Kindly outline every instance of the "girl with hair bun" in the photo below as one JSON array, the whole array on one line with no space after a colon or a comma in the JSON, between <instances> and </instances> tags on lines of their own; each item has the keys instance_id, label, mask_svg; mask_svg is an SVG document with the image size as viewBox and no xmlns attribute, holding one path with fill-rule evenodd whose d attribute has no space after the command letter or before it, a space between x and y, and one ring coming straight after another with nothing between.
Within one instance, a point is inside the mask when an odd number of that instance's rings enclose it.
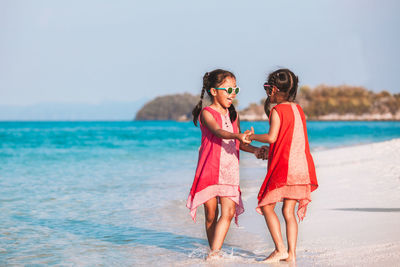
<instances>
[{"instance_id":1,"label":"girl with hair bun","mask_svg":"<svg viewBox=\"0 0 400 267\"><path fill-rule=\"evenodd\" d=\"M298 227L294 211L298 202L297 214L300 221L304 218L308 204L311 200L311 194L318 186L314 163L310 151L308 141L305 116L301 107L294 102L296 96L298 84L298 77L288 69L278 69L270 74L264 84L264 88L268 96L265 102L264 109L269 118L270 126L269 132L265 134L252 134L248 139L270 144L268 159L268 172L258 194L258 201L257 212L263 214L275 246L275 250L264 260L267 262L275 262L281 260L289 262L295 261ZM288 250L286 250L282 237L279 220L274 210L276 202L283 202L282 214L285 220ZM276 105L270 110L271 103Z\"/></svg>"}]
</instances>

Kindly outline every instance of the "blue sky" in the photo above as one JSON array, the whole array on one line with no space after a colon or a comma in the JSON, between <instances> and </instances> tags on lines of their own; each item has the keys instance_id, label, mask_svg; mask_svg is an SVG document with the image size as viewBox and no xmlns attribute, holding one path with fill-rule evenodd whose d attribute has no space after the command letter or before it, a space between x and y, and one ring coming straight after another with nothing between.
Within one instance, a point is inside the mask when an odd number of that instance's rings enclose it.
<instances>
[{"instance_id":1,"label":"blue sky","mask_svg":"<svg viewBox=\"0 0 400 267\"><path fill-rule=\"evenodd\" d=\"M252 102L259 102L264 95L262 84L268 73L278 67L289 67L299 76L301 85L315 86L322 83L330 85L360 85L374 91L386 90L395 93L400 93L400 66L399 1L207 1L10 1L0 1L0 105L34 105L40 103L67 103L96 104L104 102L133 102L161 95L185 92L200 94L203 73L216 68L223 68L233 71L242 90L239 96L240 109Z\"/></svg>"}]
</instances>

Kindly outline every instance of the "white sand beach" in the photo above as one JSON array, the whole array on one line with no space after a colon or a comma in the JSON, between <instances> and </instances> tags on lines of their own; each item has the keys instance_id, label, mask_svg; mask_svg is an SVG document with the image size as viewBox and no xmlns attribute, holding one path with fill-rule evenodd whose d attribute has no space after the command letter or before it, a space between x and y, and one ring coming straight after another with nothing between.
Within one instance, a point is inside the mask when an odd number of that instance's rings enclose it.
<instances>
[{"instance_id":1,"label":"white sand beach","mask_svg":"<svg viewBox=\"0 0 400 267\"><path fill-rule=\"evenodd\" d=\"M314 152L313 156L316 164L319 188L312 193L312 201L309 205L306 217L299 225L299 233L297 255L297 266L400 266L400 138L389 141ZM260 185L265 175L266 168L254 168L250 162L255 161L251 158L246 157L242 160L241 179L244 202L246 211L239 219L240 228L232 224L226 240L227 247L232 246L231 253L225 249L226 255L220 264L238 266L255 264L273 250L273 244L262 216L256 213L256 197ZM203 231L203 209L198 210L198 220L195 231ZM257 160L258 165L266 166L265 162ZM201 264L201 261L189 261L193 264ZM275 209L280 213L280 204ZM284 234L284 225L281 225Z\"/></svg>"}]
</instances>

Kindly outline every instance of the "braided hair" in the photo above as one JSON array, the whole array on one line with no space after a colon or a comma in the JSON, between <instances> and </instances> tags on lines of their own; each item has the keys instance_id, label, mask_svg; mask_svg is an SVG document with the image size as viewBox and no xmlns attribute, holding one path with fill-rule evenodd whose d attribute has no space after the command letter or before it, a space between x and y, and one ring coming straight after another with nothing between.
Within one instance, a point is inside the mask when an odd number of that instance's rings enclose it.
<instances>
[{"instance_id":1,"label":"braided hair","mask_svg":"<svg viewBox=\"0 0 400 267\"><path fill-rule=\"evenodd\" d=\"M279 69L269 74L267 81L267 85L274 86L281 92L286 94L286 100L291 102L295 100L297 94L298 82L298 78L291 70L287 69ZM264 106L264 110L267 116L270 117L270 108L271 100L269 95L265 101Z\"/></svg>"},{"instance_id":2,"label":"braided hair","mask_svg":"<svg viewBox=\"0 0 400 267\"><path fill-rule=\"evenodd\" d=\"M227 77L230 77L236 79L235 75L231 72L221 69L217 69L210 72L206 72L203 78L203 85L200 96L200 100L194 108L192 112L194 125L197 126L197 122L201 111L202 110L203 100L206 91L210 98L212 98L212 95L210 91L211 88L215 88L222 84ZM235 121L237 117L237 113L233 104L232 103L228 109L230 117L231 122Z\"/></svg>"}]
</instances>

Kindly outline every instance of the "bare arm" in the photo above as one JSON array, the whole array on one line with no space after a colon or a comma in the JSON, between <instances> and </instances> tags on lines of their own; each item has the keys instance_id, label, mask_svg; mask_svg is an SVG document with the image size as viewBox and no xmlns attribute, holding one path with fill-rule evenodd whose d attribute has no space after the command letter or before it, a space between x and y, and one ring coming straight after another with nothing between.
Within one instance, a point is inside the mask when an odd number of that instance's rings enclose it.
<instances>
[{"instance_id":1,"label":"bare arm","mask_svg":"<svg viewBox=\"0 0 400 267\"><path fill-rule=\"evenodd\" d=\"M242 143L249 143L252 141L249 141L245 138L249 135L248 134L236 133L229 132L222 129L220 127L216 121L211 113L206 110L202 110L200 118L203 125L204 125L216 136L223 139L236 139L240 141Z\"/></svg>"},{"instance_id":2,"label":"bare arm","mask_svg":"<svg viewBox=\"0 0 400 267\"><path fill-rule=\"evenodd\" d=\"M280 126L280 119L278 114L276 110L274 108L272 111L271 118L271 122L269 132L265 134L256 134L249 136L250 140L254 141L252 140L258 141L264 143L274 143L276 140L279 132Z\"/></svg>"},{"instance_id":3,"label":"bare arm","mask_svg":"<svg viewBox=\"0 0 400 267\"><path fill-rule=\"evenodd\" d=\"M240 143L240 147L239 145L240 150L251 153L259 152L258 151L259 148L251 145L247 143ZM240 119L238 114L238 120L237 122L239 130L239 133L241 133L240 124Z\"/></svg>"},{"instance_id":4,"label":"bare arm","mask_svg":"<svg viewBox=\"0 0 400 267\"><path fill-rule=\"evenodd\" d=\"M241 143L239 149L240 147L240 150L251 153L254 153L260 148L250 145L251 144L247 144Z\"/></svg>"}]
</instances>

